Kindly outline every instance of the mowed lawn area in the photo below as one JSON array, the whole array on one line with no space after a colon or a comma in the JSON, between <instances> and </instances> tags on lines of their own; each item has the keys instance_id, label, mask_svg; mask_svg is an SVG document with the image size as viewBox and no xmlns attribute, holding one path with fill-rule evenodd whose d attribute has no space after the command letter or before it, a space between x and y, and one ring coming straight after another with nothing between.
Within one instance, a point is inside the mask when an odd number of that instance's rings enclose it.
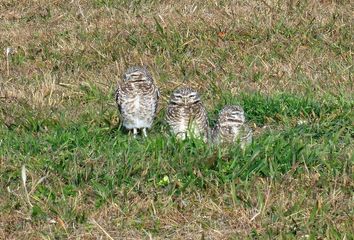
<instances>
[{"instance_id":1,"label":"mowed lawn area","mask_svg":"<svg viewBox=\"0 0 354 240\"><path fill-rule=\"evenodd\" d=\"M268 239L354 239L354 146L353 35L353 6L351 1L313 0L301 1L247 0L178 0L71 0L0 0L0 239ZM219 111L227 104L241 104L255 135L252 144L243 150L237 144L230 146L213 146L196 139L178 141L171 135L164 119L167 104L172 91L183 84L198 90L208 111L210 125L214 127ZM115 88L125 70L132 65L147 65L161 93L157 118L147 137L134 138L121 126L114 96Z\"/></svg>"}]
</instances>

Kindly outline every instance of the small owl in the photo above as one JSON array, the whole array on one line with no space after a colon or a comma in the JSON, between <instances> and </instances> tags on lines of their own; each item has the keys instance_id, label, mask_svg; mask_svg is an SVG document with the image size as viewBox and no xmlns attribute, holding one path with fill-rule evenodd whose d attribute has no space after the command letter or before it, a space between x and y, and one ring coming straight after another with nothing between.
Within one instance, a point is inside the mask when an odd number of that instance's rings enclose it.
<instances>
[{"instance_id":1,"label":"small owl","mask_svg":"<svg viewBox=\"0 0 354 240\"><path fill-rule=\"evenodd\" d=\"M142 129L143 136L147 137L146 129L151 127L156 114L158 102L159 94L158 88L155 86L153 78L145 67L136 67L129 67L123 76L123 81L119 83L116 92L116 102L122 118L123 126L128 129L133 129L134 138L137 134L138 129Z\"/></svg>"},{"instance_id":2,"label":"small owl","mask_svg":"<svg viewBox=\"0 0 354 240\"><path fill-rule=\"evenodd\" d=\"M184 140L186 137L191 138L201 138L206 142L208 139L210 130L208 124L207 113L201 101L200 96L197 91L187 87L183 87L174 91L170 97L170 101L168 105L166 116L166 120L170 128L172 133L175 134L178 139Z\"/></svg>"},{"instance_id":3,"label":"small owl","mask_svg":"<svg viewBox=\"0 0 354 240\"><path fill-rule=\"evenodd\" d=\"M244 111L241 106L233 105L225 106L222 110L219 115L218 120L213 130L212 135L212 141L217 144L224 143L232 143L239 142L242 149L248 144L252 142L252 130L248 127L246 123Z\"/></svg>"}]
</instances>

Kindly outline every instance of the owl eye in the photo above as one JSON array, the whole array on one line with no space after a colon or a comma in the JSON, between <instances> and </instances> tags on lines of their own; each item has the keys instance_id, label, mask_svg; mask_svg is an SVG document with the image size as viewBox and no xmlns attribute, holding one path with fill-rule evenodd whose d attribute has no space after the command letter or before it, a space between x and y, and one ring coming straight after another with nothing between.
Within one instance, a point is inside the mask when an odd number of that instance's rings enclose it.
<instances>
[{"instance_id":1,"label":"owl eye","mask_svg":"<svg viewBox=\"0 0 354 240\"><path fill-rule=\"evenodd\" d=\"M143 77L143 75L138 73L133 74L129 75L133 78L139 78Z\"/></svg>"}]
</instances>

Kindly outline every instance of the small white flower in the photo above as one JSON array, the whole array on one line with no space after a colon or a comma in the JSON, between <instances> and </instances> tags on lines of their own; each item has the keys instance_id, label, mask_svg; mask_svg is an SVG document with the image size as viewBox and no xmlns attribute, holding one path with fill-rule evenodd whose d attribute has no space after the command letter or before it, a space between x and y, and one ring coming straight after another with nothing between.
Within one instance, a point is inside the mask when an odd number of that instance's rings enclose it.
<instances>
[{"instance_id":1,"label":"small white flower","mask_svg":"<svg viewBox=\"0 0 354 240\"><path fill-rule=\"evenodd\" d=\"M26 180L27 178L26 173L26 169L25 165L23 165L21 171L21 175L24 187L25 185L26 187Z\"/></svg>"},{"instance_id":2,"label":"small white flower","mask_svg":"<svg viewBox=\"0 0 354 240\"><path fill-rule=\"evenodd\" d=\"M297 125L307 124L309 122L306 120L298 120L297 123Z\"/></svg>"},{"instance_id":3,"label":"small white flower","mask_svg":"<svg viewBox=\"0 0 354 240\"><path fill-rule=\"evenodd\" d=\"M13 48L12 47L8 47L5 49L5 53L8 58L9 54L13 53Z\"/></svg>"},{"instance_id":4,"label":"small white flower","mask_svg":"<svg viewBox=\"0 0 354 240\"><path fill-rule=\"evenodd\" d=\"M54 219L48 219L48 223L53 224L57 223L58 222Z\"/></svg>"}]
</instances>

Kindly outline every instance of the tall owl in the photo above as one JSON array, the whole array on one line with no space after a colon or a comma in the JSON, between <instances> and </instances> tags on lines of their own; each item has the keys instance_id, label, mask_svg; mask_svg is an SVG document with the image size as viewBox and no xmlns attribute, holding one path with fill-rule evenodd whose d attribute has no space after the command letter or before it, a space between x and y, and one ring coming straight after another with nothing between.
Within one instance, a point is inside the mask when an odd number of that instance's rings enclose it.
<instances>
[{"instance_id":1,"label":"tall owl","mask_svg":"<svg viewBox=\"0 0 354 240\"><path fill-rule=\"evenodd\" d=\"M202 139L206 142L208 139L210 130L208 124L207 113L201 101L200 96L197 91L187 87L183 87L174 91L171 95L167 110L166 117L166 121L170 128L172 133L175 134L178 139L193 138L198 138Z\"/></svg>"},{"instance_id":2,"label":"tall owl","mask_svg":"<svg viewBox=\"0 0 354 240\"><path fill-rule=\"evenodd\" d=\"M159 92L151 75L145 67L134 66L127 69L123 77L123 81L119 83L116 92L116 102L122 118L123 126L129 130L133 129L134 138L137 135L138 129L142 129L143 136L147 137L146 129L151 127L156 114L159 96Z\"/></svg>"},{"instance_id":3,"label":"tall owl","mask_svg":"<svg viewBox=\"0 0 354 240\"><path fill-rule=\"evenodd\" d=\"M234 105L230 105L224 107L220 113L216 124L212 132L212 141L217 144L224 143L234 143L239 142L242 148L243 148L252 141L252 131L246 123L244 111L241 106Z\"/></svg>"}]
</instances>

